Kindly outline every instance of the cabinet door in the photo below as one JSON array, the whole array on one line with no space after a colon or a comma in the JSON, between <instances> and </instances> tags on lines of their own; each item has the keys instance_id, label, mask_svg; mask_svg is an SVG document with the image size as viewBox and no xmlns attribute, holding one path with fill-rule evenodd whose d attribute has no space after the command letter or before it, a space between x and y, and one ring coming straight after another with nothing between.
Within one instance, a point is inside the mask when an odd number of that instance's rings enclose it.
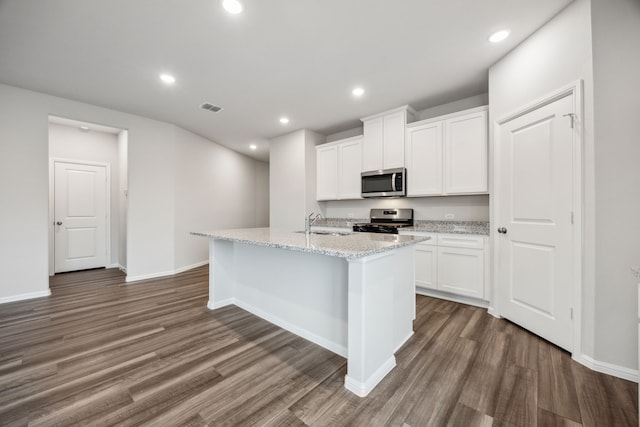
<instances>
[{"instance_id":1,"label":"cabinet door","mask_svg":"<svg viewBox=\"0 0 640 427\"><path fill-rule=\"evenodd\" d=\"M439 290L472 297L480 299L484 299L484 251L477 249L438 247L437 261L438 269L438 278L437 287Z\"/></svg>"},{"instance_id":2,"label":"cabinet door","mask_svg":"<svg viewBox=\"0 0 640 427\"><path fill-rule=\"evenodd\" d=\"M381 169L383 168L383 117L367 120L363 122L363 129L362 158L362 171L369 171Z\"/></svg>"},{"instance_id":3,"label":"cabinet door","mask_svg":"<svg viewBox=\"0 0 640 427\"><path fill-rule=\"evenodd\" d=\"M415 276L416 286L422 288L433 289L437 289L437 247L435 246L422 244L417 244L415 252Z\"/></svg>"},{"instance_id":4,"label":"cabinet door","mask_svg":"<svg viewBox=\"0 0 640 427\"><path fill-rule=\"evenodd\" d=\"M407 196L416 196L439 195L443 193L442 178L442 122L435 122L425 125L408 129L406 135L406 148L405 153L406 157L407 177Z\"/></svg>"},{"instance_id":5,"label":"cabinet door","mask_svg":"<svg viewBox=\"0 0 640 427\"><path fill-rule=\"evenodd\" d=\"M316 147L316 200L334 200L338 199L338 148L336 144L329 146Z\"/></svg>"},{"instance_id":6,"label":"cabinet door","mask_svg":"<svg viewBox=\"0 0 640 427\"><path fill-rule=\"evenodd\" d=\"M339 192L338 197L341 199L361 199L361 180L362 158L362 143L360 139L355 141L349 142L339 145L339 173L338 188Z\"/></svg>"},{"instance_id":7,"label":"cabinet door","mask_svg":"<svg viewBox=\"0 0 640 427\"><path fill-rule=\"evenodd\" d=\"M444 190L446 194L487 193L488 187L487 128L487 113L484 111L453 118L445 121L445 186Z\"/></svg>"},{"instance_id":8,"label":"cabinet door","mask_svg":"<svg viewBox=\"0 0 640 427\"><path fill-rule=\"evenodd\" d=\"M400 111L383 116L383 169L404 167L405 157L405 137L406 115L406 111Z\"/></svg>"}]
</instances>

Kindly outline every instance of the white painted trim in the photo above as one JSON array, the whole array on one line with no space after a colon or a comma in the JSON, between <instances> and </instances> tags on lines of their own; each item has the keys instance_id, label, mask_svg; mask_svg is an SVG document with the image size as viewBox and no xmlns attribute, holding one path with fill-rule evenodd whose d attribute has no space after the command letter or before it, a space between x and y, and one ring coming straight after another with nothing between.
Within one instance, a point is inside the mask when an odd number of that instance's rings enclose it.
<instances>
[{"instance_id":1,"label":"white painted trim","mask_svg":"<svg viewBox=\"0 0 640 427\"><path fill-rule=\"evenodd\" d=\"M125 280L127 283L132 282L151 279L156 278L171 276L175 274L174 270L169 270L171 271L160 272L141 275L135 276L131 276L127 275L126 280Z\"/></svg>"},{"instance_id":2,"label":"white painted trim","mask_svg":"<svg viewBox=\"0 0 640 427\"><path fill-rule=\"evenodd\" d=\"M347 358L348 353L346 347L339 345L298 326L280 318L272 314L266 312L252 305L246 303L235 298L232 298L235 305L271 323L297 335L320 346L329 350L343 357ZM218 303L219 304L230 300L225 300Z\"/></svg>"},{"instance_id":3,"label":"white painted trim","mask_svg":"<svg viewBox=\"0 0 640 427\"><path fill-rule=\"evenodd\" d=\"M47 289L46 291L42 291L29 293L21 294L5 297L0 298L0 304L21 301L36 298L47 297L51 295L51 290Z\"/></svg>"},{"instance_id":4,"label":"white painted trim","mask_svg":"<svg viewBox=\"0 0 640 427\"><path fill-rule=\"evenodd\" d=\"M488 106L486 105L463 110L462 110L447 114L429 118L407 124L406 127L408 129L436 122L442 121L464 115L477 113L482 112L488 112Z\"/></svg>"},{"instance_id":5,"label":"white painted trim","mask_svg":"<svg viewBox=\"0 0 640 427\"><path fill-rule=\"evenodd\" d=\"M149 279L170 276L174 275L205 265L209 264L209 260L205 260L188 266L178 268L178 269L163 272L153 273L143 275L133 276L126 276L126 282L132 282ZM126 273L126 268L120 265L115 265Z\"/></svg>"},{"instance_id":6,"label":"white painted trim","mask_svg":"<svg viewBox=\"0 0 640 427\"><path fill-rule=\"evenodd\" d=\"M121 265L122 264L118 264L117 267L119 270L126 274L127 273L127 269L126 267Z\"/></svg>"},{"instance_id":7,"label":"white painted trim","mask_svg":"<svg viewBox=\"0 0 640 427\"><path fill-rule=\"evenodd\" d=\"M110 268L109 265L117 266L117 264L109 264L111 260L111 163L79 160L54 157L49 157L49 220L48 224L49 236L49 240L48 244L49 250L49 276L55 275L55 232L54 228L55 192L55 163L59 162L64 163L69 163L81 165L105 167L106 179L106 201L105 206L106 210L105 239L106 252L105 257L105 268Z\"/></svg>"},{"instance_id":8,"label":"white painted trim","mask_svg":"<svg viewBox=\"0 0 640 427\"><path fill-rule=\"evenodd\" d=\"M411 331L405 338L401 340L399 344L394 350L394 354L399 351L410 338L414 335L414 331L412 329ZM415 321L415 316L414 319Z\"/></svg>"},{"instance_id":9,"label":"white painted trim","mask_svg":"<svg viewBox=\"0 0 640 427\"><path fill-rule=\"evenodd\" d=\"M368 395L383 378L395 367L396 363L395 356L392 356L385 362L364 382L357 381L348 375L345 375L345 388L360 397L364 397Z\"/></svg>"},{"instance_id":10,"label":"white painted trim","mask_svg":"<svg viewBox=\"0 0 640 427\"><path fill-rule=\"evenodd\" d=\"M573 248L574 262L572 275L573 279L573 313L572 356L582 353L582 276L584 252L583 245L584 227L583 223L584 189L584 160L583 156L584 132L583 80L579 79L525 105L497 119L493 124L493 134L494 166L500 164L500 150L496 150L500 137L500 126L514 119L569 95L574 95L574 109L577 124L574 128L573 155L574 170L573 181L573 207L574 217ZM491 314L497 317L502 317L497 295L498 287L497 273L499 269L499 243L497 234L492 233L493 271L493 295L490 304L494 306ZM499 187L494 176L493 187L490 191L494 198L493 205L499 207L500 194L494 190ZM500 224L500 214L498 210L494 210L493 224Z\"/></svg>"},{"instance_id":11,"label":"white painted trim","mask_svg":"<svg viewBox=\"0 0 640 427\"><path fill-rule=\"evenodd\" d=\"M575 361L595 371L627 380L638 383L639 381L639 371L625 367L604 362L598 361L589 356L583 354L579 357L572 356Z\"/></svg>"},{"instance_id":12,"label":"white painted trim","mask_svg":"<svg viewBox=\"0 0 640 427\"><path fill-rule=\"evenodd\" d=\"M176 269L174 274L178 274L189 270L209 264L209 260L207 259L208 260L198 262L187 266Z\"/></svg>"},{"instance_id":13,"label":"white painted trim","mask_svg":"<svg viewBox=\"0 0 640 427\"><path fill-rule=\"evenodd\" d=\"M208 300L207 307L208 309L213 310L230 305L236 305L236 301L235 298L227 298L229 299L222 300L215 302L215 303L210 300Z\"/></svg>"},{"instance_id":14,"label":"white painted trim","mask_svg":"<svg viewBox=\"0 0 640 427\"><path fill-rule=\"evenodd\" d=\"M412 115L415 117L417 114L416 110L414 110L411 106L407 105L404 105L399 107L382 112L371 115L360 119L362 122L369 120L374 119L398 112L402 111L406 111L407 113Z\"/></svg>"},{"instance_id":15,"label":"white painted trim","mask_svg":"<svg viewBox=\"0 0 640 427\"><path fill-rule=\"evenodd\" d=\"M445 292L441 291L428 289L416 286L416 294L431 297L437 298L482 308L489 308L489 302L487 301L477 299Z\"/></svg>"}]
</instances>

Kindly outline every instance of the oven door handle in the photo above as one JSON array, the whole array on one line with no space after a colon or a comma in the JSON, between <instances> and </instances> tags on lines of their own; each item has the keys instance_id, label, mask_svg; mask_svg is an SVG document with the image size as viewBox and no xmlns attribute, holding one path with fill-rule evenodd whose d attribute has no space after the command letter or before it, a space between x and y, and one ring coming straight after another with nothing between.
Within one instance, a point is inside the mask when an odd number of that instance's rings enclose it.
<instances>
[{"instance_id":1,"label":"oven door handle","mask_svg":"<svg viewBox=\"0 0 640 427\"><path fill-rule=\"evenodd\" d=\"M392 188L393 192L396 192L396 175L398 174L394 172L392 175Z\"/></svg>"}]
</instances>

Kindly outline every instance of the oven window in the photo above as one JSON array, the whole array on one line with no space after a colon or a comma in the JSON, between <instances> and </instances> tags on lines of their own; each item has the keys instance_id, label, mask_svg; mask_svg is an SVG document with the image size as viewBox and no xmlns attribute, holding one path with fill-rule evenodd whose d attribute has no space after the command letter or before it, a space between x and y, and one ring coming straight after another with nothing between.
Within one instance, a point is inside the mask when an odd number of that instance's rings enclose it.
<instances>
[{"instance_id":1,"label":"oven window","mask_svg":"<svg viewBox=\"0 0 640 427\"><path fill-rule=\"evenodd\" d=\"M391 175L387 174L381 175L367 176L362 178L362 193L388 192L393 191L392 184Z\"/></svg>"}]
</instances>

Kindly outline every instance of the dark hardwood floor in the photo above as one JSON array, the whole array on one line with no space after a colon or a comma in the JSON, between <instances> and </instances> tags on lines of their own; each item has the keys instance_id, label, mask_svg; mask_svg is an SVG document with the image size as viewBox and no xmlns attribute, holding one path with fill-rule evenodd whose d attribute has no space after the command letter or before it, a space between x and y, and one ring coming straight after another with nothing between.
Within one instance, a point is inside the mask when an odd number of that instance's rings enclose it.
<instances>
[{"instance_id":1,"label":"dark hardwood floor","mask_svg":"<svg viewBox=\"0 0 640 427\"><path fill-rule=\"evenodd\" d=\"M512 324L488 315L486 310L418 295L415 334L397 354L397 366L367 398L358 398L343 387L346 360L233 306L213 311L206 309L208 270L204 267L171 277L125 285L123 274L116 270L98 270L58 275L51 279L52 297L0 305L0 425L60 426L79 425L227 426L243 425L298 426L638 426L637 384L591 371L571 360L567 353Z\"/></svg>"}]
</instances>

